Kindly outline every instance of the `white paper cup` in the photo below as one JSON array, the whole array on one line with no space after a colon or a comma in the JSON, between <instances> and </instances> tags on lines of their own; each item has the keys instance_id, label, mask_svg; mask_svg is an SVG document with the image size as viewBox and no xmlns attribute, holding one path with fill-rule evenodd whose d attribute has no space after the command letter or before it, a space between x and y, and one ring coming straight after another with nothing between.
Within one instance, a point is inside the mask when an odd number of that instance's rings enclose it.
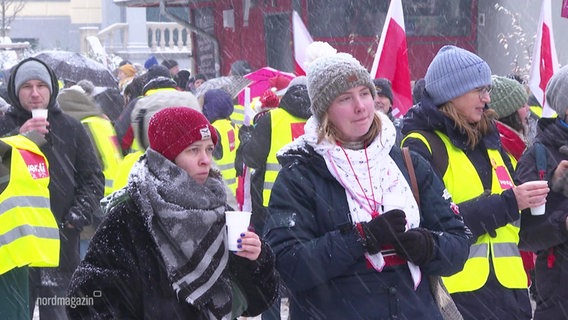
<instances>
[{"instance_id":1,"label":"white paper cup","mask_svg":"<svg viewBox=\"0 0 568 320\"><path fill-rule=\"evenodd\" d=\"M546 204L545 204L535 207L531 207L531 214L535 216L542 215L546 214L545 213L545 208ZM545 180L537 180L535 181L524 182L526 183L524 184L533 185L536 187L542 188L547 186L548 182Z\"/></svg>"},{"instance_id":2,"label":"white paper cup","mask_svg":"<svg viewBox=\"0 0 568 320\"><path fill-rule=\"evenodd\" d=\"M250 223L251 212L239 211L226 211L225 213L227 230L228 236L228 247L230 251L240 251L243 249L239 249L237 240L241 238L241 234L247 231Z\"/></svg>"},{"instance_id":3,"label":"white paper cup","mask_svg":"<svg viewBox=\"0 0 568 320\"><path fill-rule=\"evenodd\" d=\"M546 204L544 204L537 207L534 207L530 208L531 212L532 215L535 216L543 215L545 214L545 210Z\"/></svg>"},{"instance_id":4,"label":"white paper cup","mask_svg":"<svg viewBox=\"0 0 568 320\"><path fill-rule=\"evenodd\" d=\"M32 118L40 118L47 119L48 114L48 110L46 109L32 109Z\"/></svg>"}]
</instances>

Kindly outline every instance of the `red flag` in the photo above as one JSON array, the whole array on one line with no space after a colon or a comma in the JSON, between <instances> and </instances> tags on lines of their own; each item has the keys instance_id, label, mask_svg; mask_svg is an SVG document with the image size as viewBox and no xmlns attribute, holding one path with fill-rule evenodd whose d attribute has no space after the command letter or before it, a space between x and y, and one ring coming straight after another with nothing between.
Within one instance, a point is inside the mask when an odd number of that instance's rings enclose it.
<instances>
[{"instance_id":1,"label":"red flag","mask_svg":"<svg viewBox=\"0 0 568 320\"><path fill-rule=\"evenodd\" d=\"M563 0L561 14L562 17L567 18L568 18L568 0Z\"/></svg>"},{"instance_id":2,"label":"red flag","mask_svg":"<svg viewBox=\"0 0 568 320\"><path fill-rule=\"evenodd\" d=\"M379 44L371 70L371 76L374 78L386 78L390 80L392 84L393 98L393 108L392 112L394 117L402 117L412 105L412 97L410 79L410 74L403 12L401 0L391 0L380 39Z\"/></svg>"},{"instance_id":3,"label":"red flag","mask_svg":"<svg viewBox=\"0 0 568 320\"><path fill-rule=\"evenodd\" d=\"M543 108L542 117L552 117L555 113L550 107L546 101L545 96L545 90L549 80L558 69L558 61L553 35L551 13L551 4L550 0L543 0L542 5L537 34L534 47L529 82L529 87L532 92Z\"/></svg>"},{"instance_id":4,"label":"red flag","mask_svg":"<svg viewBox=\"0 0 568 320\"><path fill-rule=\"evenodd\" d=\"M313 41L313 40L302 20L297 12L293 10L293 35L294 49L295 71L296 75L305 75L305 67L304 62L306 58L306 49Z\"/></svg>"}]
</instances>

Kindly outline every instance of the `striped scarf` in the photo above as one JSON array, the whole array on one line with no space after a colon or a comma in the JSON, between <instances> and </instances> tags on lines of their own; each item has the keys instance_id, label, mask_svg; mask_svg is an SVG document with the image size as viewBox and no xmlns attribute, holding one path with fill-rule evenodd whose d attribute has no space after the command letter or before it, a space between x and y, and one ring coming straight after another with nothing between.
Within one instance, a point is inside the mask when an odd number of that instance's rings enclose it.
<instances>
[{"instance_id":1,"label":"striped scarf","mask_svg":"<svg viewBox=\"0 0 568 320\"><path fill-rule=\"evenodd\" d=\"M225 189L220 179L210 177L203 185L199 185L183 170L152 149L148 149L146 153L134 166L128 181L139 192L133 196L146 218L146 227L156 243L167 270L168 278L180 301L184 300L204 312L211 319L230 319L232 303L231 285L227 268L229 254L227 250L224 212L225 208Z\"/></svg>"}]
</instances>

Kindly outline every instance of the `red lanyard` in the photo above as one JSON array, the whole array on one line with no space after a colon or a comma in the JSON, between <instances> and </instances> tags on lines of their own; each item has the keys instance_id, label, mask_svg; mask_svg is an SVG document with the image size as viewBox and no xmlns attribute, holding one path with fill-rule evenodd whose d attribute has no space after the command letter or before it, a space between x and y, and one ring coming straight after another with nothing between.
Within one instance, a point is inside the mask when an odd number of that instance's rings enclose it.
<instances>
[{"instance_id":1,"label":"red lanyard","mask_svg":"<svg viewBox=\"0 0 568 320\"><path fill-rule=\"evenodd\" d=\"M371 201L364 190L353 167L351 162L345 150L342 146L338 144L345 156L350 167L359 186L369 206L370 210L372 210L371 215L374 218L379 214L377 208L377 203L375 200L374 190L371 175L369 164L369 161L367 153L367 148L364 144L364 149L367 168L368 169L369 179L372 196L372 202L374 203L374 207L371 203Z\"/></svg>"}]
</instances>

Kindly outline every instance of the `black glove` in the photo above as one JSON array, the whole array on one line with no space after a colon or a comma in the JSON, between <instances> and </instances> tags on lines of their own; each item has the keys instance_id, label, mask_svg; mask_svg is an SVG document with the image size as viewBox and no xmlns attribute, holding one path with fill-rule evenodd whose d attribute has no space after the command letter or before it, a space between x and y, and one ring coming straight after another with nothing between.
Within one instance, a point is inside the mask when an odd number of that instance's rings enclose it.
<instances>
[{"instance_id":1,"label":"black glove","mask_svg":"<svg viewBox=\"0 0 568 320\"><path fill-rule=\"evenodd\" d=\"M365 245L368 253L375 254L379 252L382 245L389 244L393 244L398 235L404 233L406 225L406 217L404 211L399 209L395 209L384 213L374 218L370 221L361 223L361 227L363 230L365 237Z\"/></svg>"},{"instance_id":2,"label":"black glove","mask_svg":"<svg viewBox=\"0 0 568 320\"><path fill-rule=\"evenodd\" d=\"M568 197L568 171L567 169L558 180L554 181L553 182L551 186L552 191L559 193L561 193L566 197Z\"/></svg>"},{"instance_id":3,"label":"black glove","mask_svg":"<svg viewBox=\"0 0 568 320\"><path fill-rule=\"evenodd\" d=\"M397 240L394 244L395 250L400 256L417 265L422 265L428 262L433 258L434 252L434 239L430 231L422 228L413 228L397 236Z\"/></svg>"}]
</instances>

